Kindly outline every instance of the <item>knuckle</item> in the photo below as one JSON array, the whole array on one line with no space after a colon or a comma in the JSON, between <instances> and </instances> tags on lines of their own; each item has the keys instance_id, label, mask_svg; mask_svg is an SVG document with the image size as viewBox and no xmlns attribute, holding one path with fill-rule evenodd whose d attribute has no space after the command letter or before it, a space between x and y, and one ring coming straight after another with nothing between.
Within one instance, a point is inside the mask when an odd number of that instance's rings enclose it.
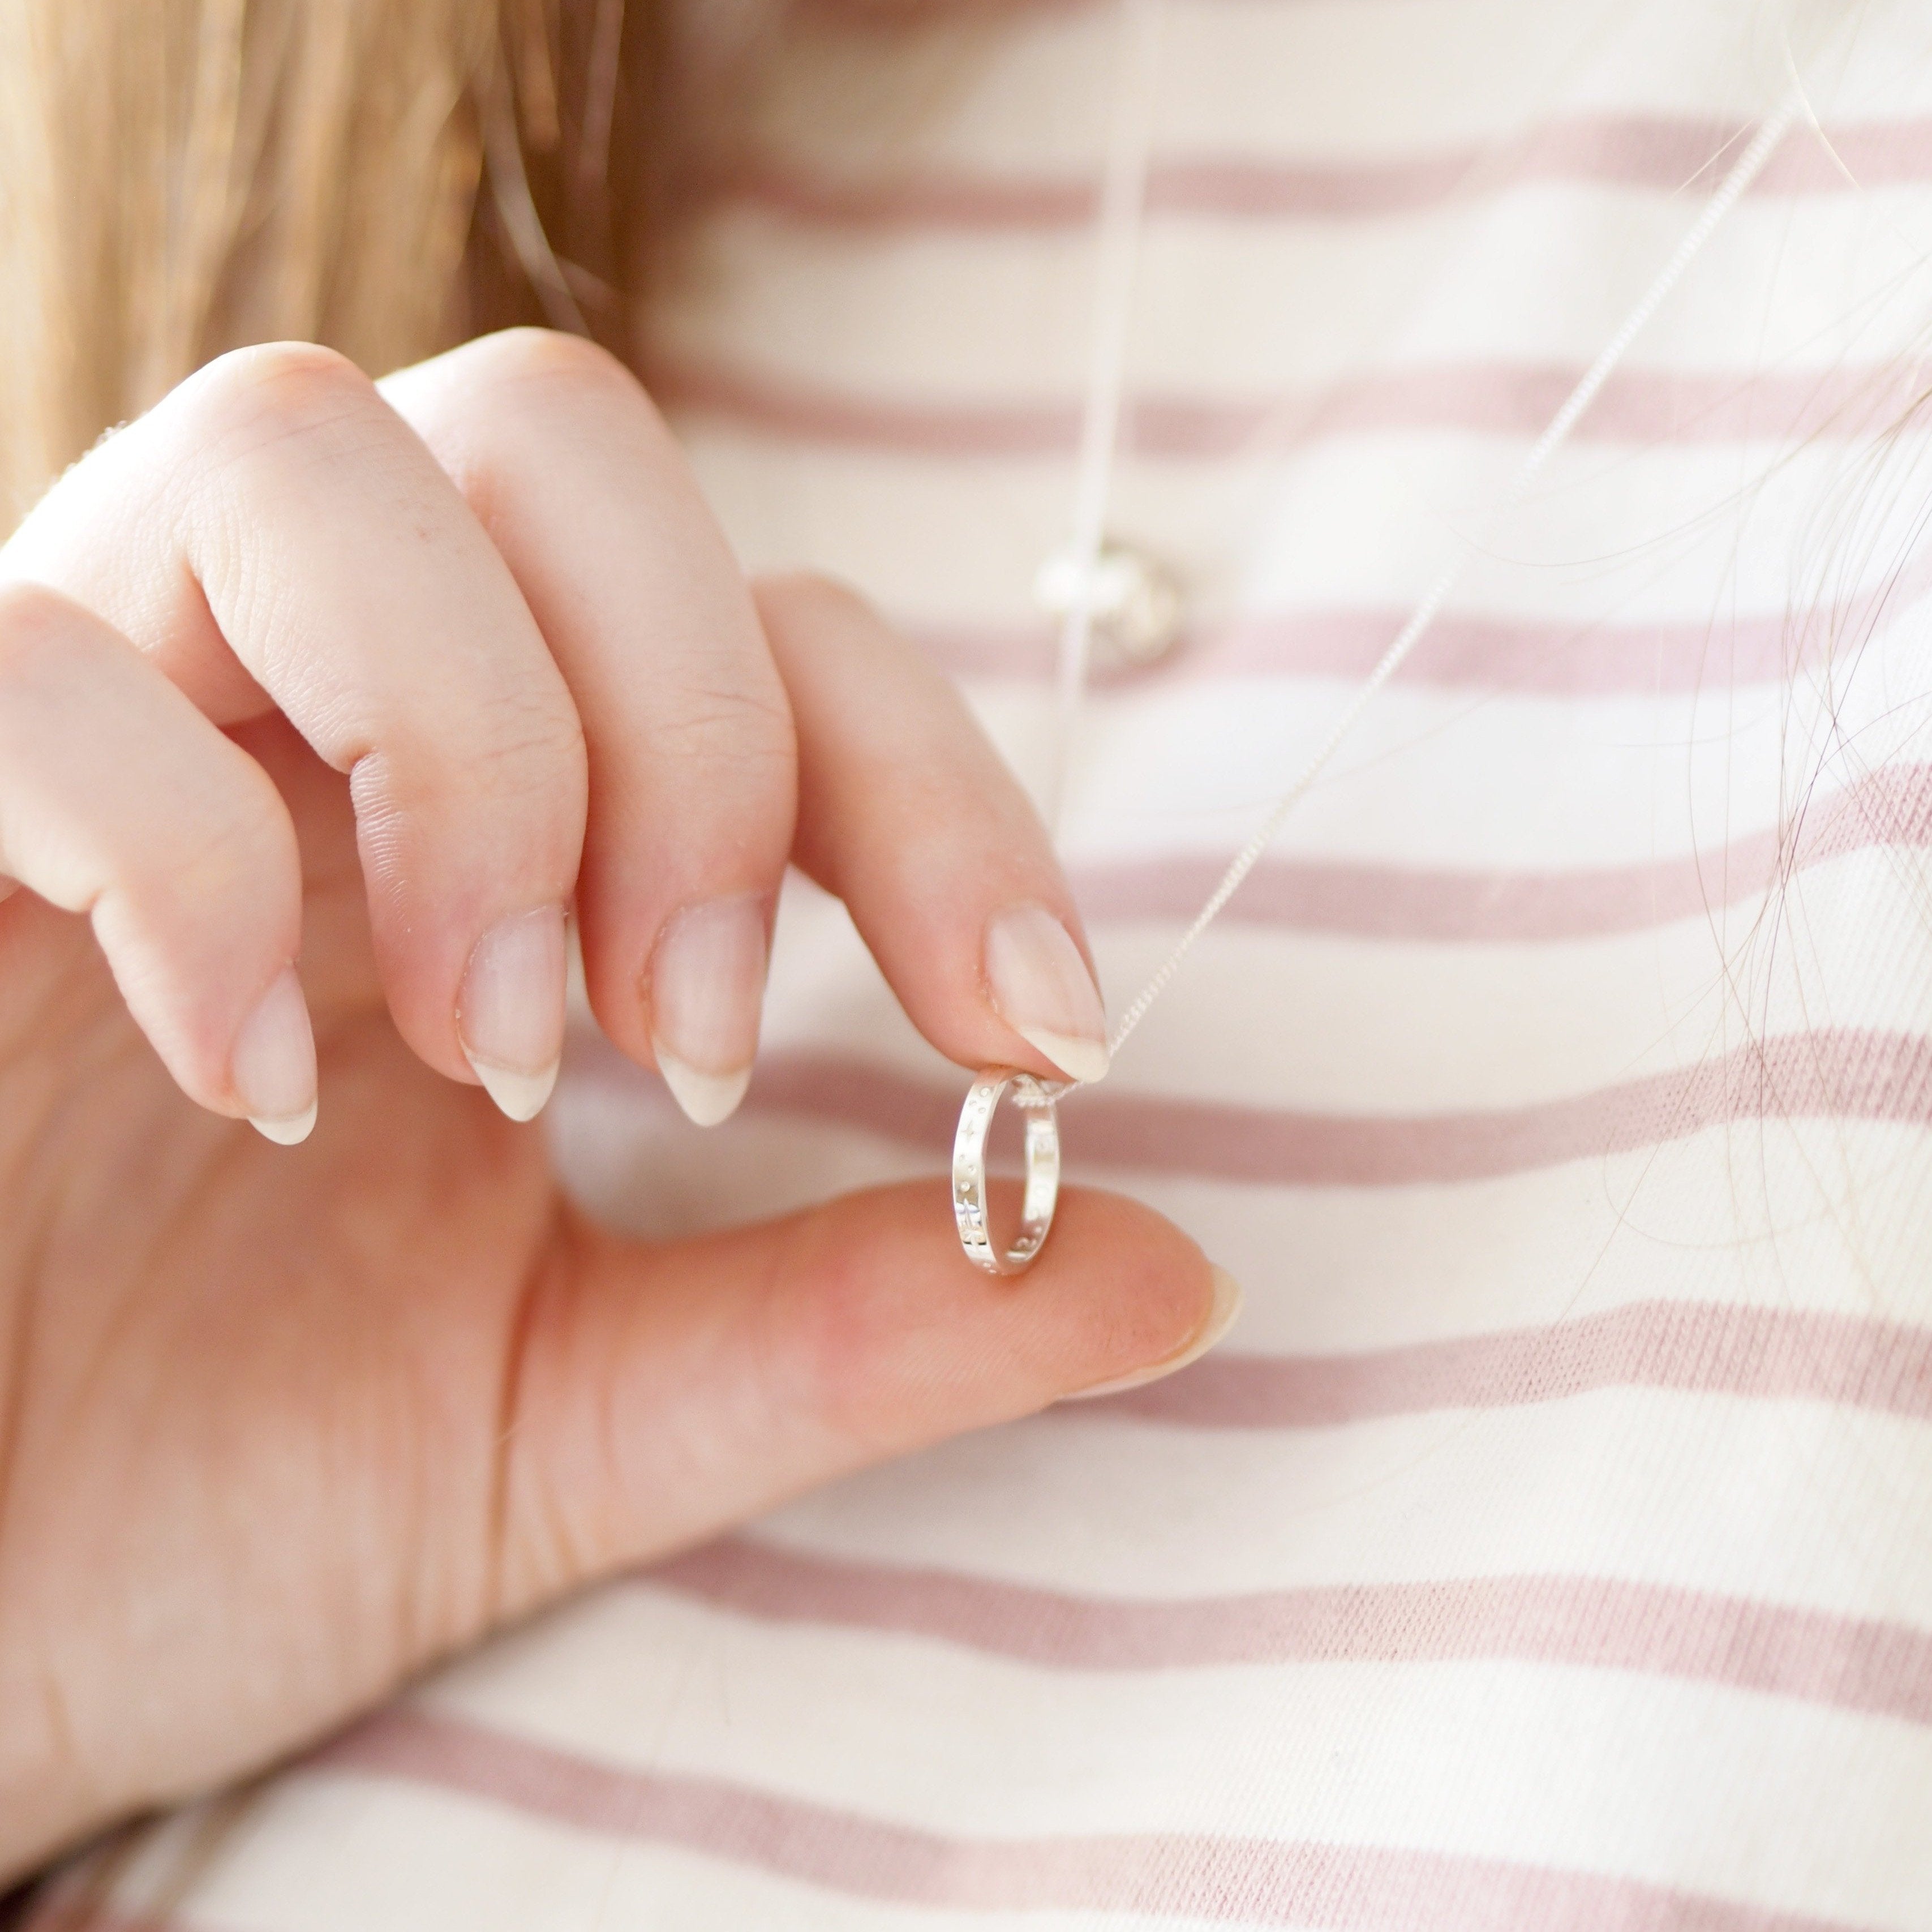
<instances>
[{"instance_id":1,"label":"knuckle","mask_svg":"<svg viewBox=\"0 0 1932 1932\"><path fill-rule=\"evenodd\" d=\"M130 826L122 868L131 886L134 874L149 875L170 896L192 904L248 905L254 912L299 892L300 860L292 818L272 778L239 748L217 740L189 759L173 760L165 789L166 808L148 823Z\"/></svg>"},{"instance_id":2,"label":"knuckle","mask_svg":"<svg viewBox=\"0 0 1932 1932\"><path fill-rule=\"evenodd\" d=\"M782 668L869 662L886 667L924 662L862 593L842 580L812 570L802 570L759 578L752 587L761 624Z\"/></svg>"},{"instance_id":3,"label":"knuckle","mask_svg":"<svg viewBox=\"0 0 1932 1932\"><path fill-rule=\"evenodd\" d=\"M91 736L90 718L106 693L119 690L125 668L118 660L134 657L134 647L94 614L54 590L33 583L0 584L0 762L24 762L38 768L60 757L59 746L79 734Z\"/></svg>"},{"instance_id":4,"label":"knuckle","mask_svg":"<svg viewBox=\"0 0 1932 1932\"><path fill-rule=\"evenodd\" d=\"M61 593L38 584L16 582L0 585L0 687L14 688L35 684L50 670L68 661L93 637L96 623Z\"/></svg>"},{"instance_id":5,"label":"knuckle","mask_svg":"<svg viewBox=\"0 0 1932 1932\"><path fill-rule=\"evenodd\" d=\"M761 608L782 616L798 615L810 617L873 620L876 616L872 604L861 592L844 581L818 570L802 568L762 575L755 580L754 592Z\"/></svg>"},{"instance_id":6,"label":"knuckle","mask_svg":"<svg viewBox=\"0 0 1932 1932\"><path fill-rule=\"evenodd\" d=\"M285 922L296 914L300 897L299 863L292 831L276 796L266 796L216 760L204 764L170 791L164 804L139 821L120 812L77 819L86 860L67 891L54 893L56 901L76 911L112 906L137 919L166 909L193 910L197 922L238 918L251 928Z\"/></svg>"},{"instance_id":7,"label":"knuckle","mask_svg":"<svg viewBox=\"0 0 1932 1932\"><path fill-rule=\"evenodd\" d=\"M781 687L756 683L688 685L680 692L676 706L668 710L655 734L660 752L674 760L729 766L741 782L752 773L768 773L789 784L796 760L794 727Z\"/></svg>"},{"instance_id":8,"label":"knuckle","mask_svg":"<svg viewBox=\"0 0 1932 1932\"><path fill-rule=\"evenodd\" d=\"M472 735L476 756L500 764L527 765L549 772L583 767L586 757L584 728L574 705L560 676L538 676L478 694Z\"/></svg>"},{"instance_id":9,"label":"knuckle","mask_svg":"<svg viewBox=\"0 0 1932 1932\"><path fill-rule=\"evenodd\" d=\"M416 814L452 800L487 800L496 803L583 802L588 792L588 758L582 727L569 706L506 694L478 707L458 734L439 733L430 727L400 722L355 763L353 784L360 800L384 799L393 809Z\"/></svg>"},{"instance_id":10,"label":"knuckle","mask_svg":"<svg viewBox=\"0 0 1932 1932\"><path fill-rule=\"evenodd\" d=\"M294 878L297 866L292 835L268 801L242 786L218 800L211 799L171 833L170 890L178 897L196 905L227 904L239 901L259 910L272 889Z\"/></svg>"},{"instance_id":11,"label":"knuckle","mask_svg":"<svg viewBox=\"0 0 1932 1932\"><path fill-rule=\"evenodd\" d=\"M645 392L630 370L616 356L594 341L566 333L534 327L519 327L479 338L456 352L471 388L514 399L525 392L537 392L550 401L560 394L605 400L619 395L632 406L649 404Z\"/></svg>"},{"instance_id":12,"label":"knuckle","mask_svg":"<svg viewBox=\"0 0 1932 1932\"><path fill-rule=\"evenodd\" d=\"M372 384L356 365L336 352L314 344L286 341L232 351L208 364L185 388L197 428L222 441L252 448L334 430L385 410Z\"/></svg>"},{"instance_id":13,"label":"knuckle","mask_svg":"<svg viewBox=\"0 0 1932 1932\"><path fill-rule=\"evenodd\" d=\"M551 793L568 789L580 793L587 790L587 756L583 730L573 715L549 707L506 706L500 710L478 750L478 762L495 788Z\"/></svg>"}]
</instances>

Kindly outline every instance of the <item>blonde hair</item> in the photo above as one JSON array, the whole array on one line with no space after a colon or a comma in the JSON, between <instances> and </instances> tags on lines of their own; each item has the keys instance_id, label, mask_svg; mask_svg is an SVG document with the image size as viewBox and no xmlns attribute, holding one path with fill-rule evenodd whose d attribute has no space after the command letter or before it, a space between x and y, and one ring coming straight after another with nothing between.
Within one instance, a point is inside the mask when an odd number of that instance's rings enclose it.
<instances>
[{"instance_id":1,"label":"blonde hair","mask_svg":"<svg viewBox=\"0 0 1932 1932\"><path fill-rule=\"evenodd\" d=\"M605 0L0 0L0 534L105 429L137 413L211 356L250 341L301 338L330 344L374 374L432 352L478 326L534 318L621 336L649 178L638 163L650 79L648 10Z\"/></svg>"}]
</instances>

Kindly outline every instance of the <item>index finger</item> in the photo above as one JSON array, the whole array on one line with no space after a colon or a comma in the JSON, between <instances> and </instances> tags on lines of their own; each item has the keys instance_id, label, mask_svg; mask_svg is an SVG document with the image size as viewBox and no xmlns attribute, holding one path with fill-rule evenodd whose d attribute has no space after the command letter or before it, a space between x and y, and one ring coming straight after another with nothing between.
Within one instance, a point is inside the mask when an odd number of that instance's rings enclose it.
<instances>
[{"instance_id":1,"label":"index finger","mask_svg":"<svg viewBox=\"0 0 1932 1932\"><path fill-rule=\"evenodd\" d=\"M1108 1066L1105 1008L1072 895L1040 816L952 687L854 592L820 578L802 574L765 580L754 587L760 614L789 695L797 734L800 778L796 862L842 901L910 1019L943 1053L969 1067L1002 1064L1088 1082L1102 1078Z\"/></svg>"}]
</instances>

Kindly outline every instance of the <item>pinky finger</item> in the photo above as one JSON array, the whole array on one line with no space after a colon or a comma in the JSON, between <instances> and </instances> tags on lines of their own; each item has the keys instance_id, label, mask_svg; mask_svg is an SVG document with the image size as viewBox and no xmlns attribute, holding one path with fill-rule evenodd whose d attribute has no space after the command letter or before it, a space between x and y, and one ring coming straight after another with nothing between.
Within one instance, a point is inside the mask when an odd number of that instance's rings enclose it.
<instances>
[{"instance_id":1,"label":"pinky finger","mask_svg":"<svg viewBox=\"0 0 1932 1932\"><path fill-rule=\"evenodd\" d=\"M309 1015L293 964L301 934L301 874L295 831L272 781L122 635L85 608L38 586L0 586L0 874L65 910L87 914L130 1013L188 1097L220 1114L248 1118L268 1138L289 1144L306 1138L316 1117L316 1069Z\"/></svg>"}]
</instances>

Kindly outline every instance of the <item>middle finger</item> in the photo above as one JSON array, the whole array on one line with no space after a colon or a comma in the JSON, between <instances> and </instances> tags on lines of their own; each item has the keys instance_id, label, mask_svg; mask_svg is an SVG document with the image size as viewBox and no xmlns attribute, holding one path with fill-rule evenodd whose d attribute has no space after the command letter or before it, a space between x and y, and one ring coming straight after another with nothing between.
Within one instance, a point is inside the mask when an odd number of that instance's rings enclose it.
<instances>
[{"instance_id":1,"label":"middle finger","mask_svg":"<svg viewBox=\"0 0 1932 1932\"><path fill-rule=\"evenodd\" d=\"M656 1063L688 1114L708 1126L729 1114L745 1090L757 1042L772 913L793 840L797 765L791 709L741 570L666 426L634 376L600 348L570 337L522 329L483 339L385 380L382 390L454 476L513 571L574 693L588 741L591 810L578 902L588 991L600 1024L617 1045L642 1064Z\"/></svg>"}]
</instances>

